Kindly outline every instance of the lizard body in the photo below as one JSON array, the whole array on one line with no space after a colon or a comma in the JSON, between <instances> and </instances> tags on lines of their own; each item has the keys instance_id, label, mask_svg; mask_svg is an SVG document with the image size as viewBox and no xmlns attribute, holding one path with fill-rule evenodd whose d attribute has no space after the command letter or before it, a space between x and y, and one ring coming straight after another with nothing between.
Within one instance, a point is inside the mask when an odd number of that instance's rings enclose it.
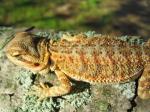
<instances>
[{"instance_id":1,"label":"lizard body","mask_svg":"<svg viewBox=\"0 0 150 112\"><path fill-rule=\"evenodd\" d=\"M36 90L38 95L42 98L48 97L59 96L64 95L70 92L72 88L71 83L68 77L72 78L76 80L85 81L91 83L100 83L104 84L121 83L140 77L139 81L138 94L141 98L145 99L150 98L150 46L148 41L145 45L138 46L140 45L131 45L124 41L106 36L100 37L99 36L88 38L81 34L75 36L71 38L63 37L57 41L50 40L43 38L38 38L34 35L27 32L20 32L15 35L14 39L9 42L6 48L6 54L9 59L16 64L21 66L34 72L39 72L37 73L45 74L50 71L54 71L58 78L61 83L60 86L49 87L40 82L40 86L36 86Z\"/></svg>"}]
</instances>

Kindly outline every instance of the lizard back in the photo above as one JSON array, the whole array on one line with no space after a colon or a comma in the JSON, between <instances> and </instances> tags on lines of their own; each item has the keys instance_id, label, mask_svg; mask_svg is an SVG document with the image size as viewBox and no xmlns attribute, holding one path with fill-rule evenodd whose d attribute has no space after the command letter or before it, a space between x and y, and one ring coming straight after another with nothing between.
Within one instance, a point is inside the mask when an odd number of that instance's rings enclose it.
<instances>
[{"instance_id":1,"label":"lizard back","mask_svg":"<svg viewBox=\"0 0 150 112\"><path fill-rule=\"evenodd\" d=\"M72 78L74 78L78 80L83 80L88 82L97 83L95 82L106 83L115 83L129 80L131 78L138 75L141 72L146 61L149 61L150 53L147 47L134 45L130 45L127 43L118 39L106 38L96 37L92 37L94 38L87 38L83 40L75 41L69 41L65 40L59 41L54 43L49 46L49 50L51 54L51 61L53 61L59 68L59 69Z\"/></svg>"}]
</instances>

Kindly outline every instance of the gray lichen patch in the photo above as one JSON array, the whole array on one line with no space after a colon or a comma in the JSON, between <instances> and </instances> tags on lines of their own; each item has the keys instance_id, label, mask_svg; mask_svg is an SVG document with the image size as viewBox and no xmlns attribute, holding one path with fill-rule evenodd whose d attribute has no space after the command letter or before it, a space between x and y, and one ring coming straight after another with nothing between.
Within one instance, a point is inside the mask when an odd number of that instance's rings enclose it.
<instances>
[{"instance_id":1,"label":"gray lichen patch","mask_svg":"<svg viewBox=\"0 0 150 112\"><path fill-rule=\"evenodd\" d=\"M0 112L14 112L14 109L12 105L11 106L10 96L9 95L1 94L0 95Z\"/></svg>"},{"instance_id":2,"label":"gray lichen patch","mask_svg":"<svg viewBox=\"0 0 150 112\"><path fill-rule=\"evenodd\" d=\"M16 88L17 84L16 86L15 79L15 74L17 74L17 70L18 71L16 67L7 60L6 61L6 57L1 57L0 62L0 66L1 70L0 71L0 93L5 94L9 93L7 94L13 94L15 92Z\"/></svg>"},{"instance_id":3,"label":"gray lichen patch","mask_svg":"<svg viewBox=\"0 0 150 112\"><path fill-rule=\"evenodd\" d=\"M0 106L1 112L13 112L17 106L19 106L21 102L21 98L20 93L23 91L19 90L19 87L16 82L15 77L16 75L17 77L18 71L17 67L16 67L7 60L6 59L5 57L1 57L0 60L0 68L1 66L0 75Z\"/></svg>"},{"instance_id":4,"label":"gray lichen patch","mask_svg":"<svg viewBox=\"0 0 150 112\"><path fill-rule=\"evenodd\" d=\"M20 112L54 112L56 108L53 108L56 106L56 102L51 98L49 98L46 100L42 101L38 101L37 97L35 96L24 96L23 99L22 105L15 110L15 111Z\"/></svg>"},{"instance_id":5,"label":"gray lichen patch","mask_svg":"<svg viewBox=\"0 0 150 112\"><path fill-rule=\"evenodd\" d=\"M64 100L60 99L59 101L61 105L60 104L62 110L63 109L66 107L67 103L68 104L75 108L76 109L82 106L84 106L90 102L91 100L91 95L90 88L86 88L84 91L70 94L62 97L64 98L62 99L66 99ZM79 86L83 86L85 85L81 85Z\"/></svg>"},{"instance_id":6,"label":"gray lichen patch","mask_svg":"<svg viewBox=\"0 0 150 112\"><path fill-rule=\"evenodd\" d=\"M17 107L16 111L19 112L54 112L56 110L62 110L62 111L69 107L67 106L70 105L75 109L75 110L80 107L84 105L89 102L90 98L90 88L88 88L82 92L78 92L73 94L71 94L56 98L47 98L41 101L40 101L37 99L39 98L34 95L29 95L28 93L32 87L32 85L31 85L33 82L32 75L34 74L25 73L23 77L23 74L21 75L20 76L18 79L21 84L22 85L20 85L22 89L25 93L22 97L22 104L18 107ZM38 83L36 80L45 81L47 82L48 80L44 79L47 77L44 78L39 76L35 79L35 82ZM52 79L56 77L53 77L52 75L51 79L57 81L54 79ZM49 74L51 75L53 74Z\"/></svg>"},{"instance_id":7,"label":"gray lichen patch","mask_svg":"<svg viewBox=\"0 0 150 112\"><path fill-rule=\"evenodd\" d=\"M133 100L131 99L135 96L136 90L135 91L136 85L137 84L133 81L130 81L132 82L128 82L123 84L117 84L113 85L113 87L120 91L122 95L123 95L127 98L131 100Z\"/></svg>"},{"instance_id":8,"label":"gray lichen patch","mask_svg":"<svg viewBox=\"0 0 150 112\"><path fill-rule=\"evenodd\" d=\"M105 112L127 112L128 109L132 107L131 106L129 99L126 96L122 95L121 91L120 91L112 86L110 85L95 85L93 86L92 87L92 102L88 104L89 106L91 111L94 112L100 112L98 111Z\"/></svg>"}]
</instances>

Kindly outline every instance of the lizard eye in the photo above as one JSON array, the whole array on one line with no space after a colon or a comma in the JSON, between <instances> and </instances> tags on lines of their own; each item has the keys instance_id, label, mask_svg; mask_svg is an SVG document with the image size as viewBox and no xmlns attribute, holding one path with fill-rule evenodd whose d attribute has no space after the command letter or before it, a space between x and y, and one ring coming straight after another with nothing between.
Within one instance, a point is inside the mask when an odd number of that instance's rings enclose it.
<instances>
[{"instance_id":1,"label":"lizard eye","mask_svg":"<svg viewBox=\"0 0 150 112\"><path fill-rule=\"evenodd\" d=\"M15 52L13 52L12 55L13 56L15 57L20 55L21 54L17 51Z\"/></svg>"},{"instance_id":2,"label":"lizard eye","mask_svg":"<svg viewBox=\"0 0 150 112\"><path fill-rule=\"evenodd\" d=\"M41 64L37 63L34 63L34 66L39 66Z\"/></svg>"}]
</instances>

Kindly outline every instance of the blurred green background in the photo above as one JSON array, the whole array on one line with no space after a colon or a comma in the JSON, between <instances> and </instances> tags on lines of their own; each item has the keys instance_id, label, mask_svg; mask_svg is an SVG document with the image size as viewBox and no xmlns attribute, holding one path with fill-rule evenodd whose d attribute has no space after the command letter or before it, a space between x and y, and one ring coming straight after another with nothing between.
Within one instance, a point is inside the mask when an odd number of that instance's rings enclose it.
<instances>
[{"instance_id":1,"label":"blurred green background","mask_svg":"<svg viewBox=\"0 0 150 112\"><path fill-rule=\"evenodd\" d=\"M34 26L39 29L45 29L66 30L70 30L81 31L94 30L98 32L103 34L116 35L137 35L145 37L149 37L150 33L150 0L0 0L0 26L26 27Z\"/></svg>"}]
</instances>

